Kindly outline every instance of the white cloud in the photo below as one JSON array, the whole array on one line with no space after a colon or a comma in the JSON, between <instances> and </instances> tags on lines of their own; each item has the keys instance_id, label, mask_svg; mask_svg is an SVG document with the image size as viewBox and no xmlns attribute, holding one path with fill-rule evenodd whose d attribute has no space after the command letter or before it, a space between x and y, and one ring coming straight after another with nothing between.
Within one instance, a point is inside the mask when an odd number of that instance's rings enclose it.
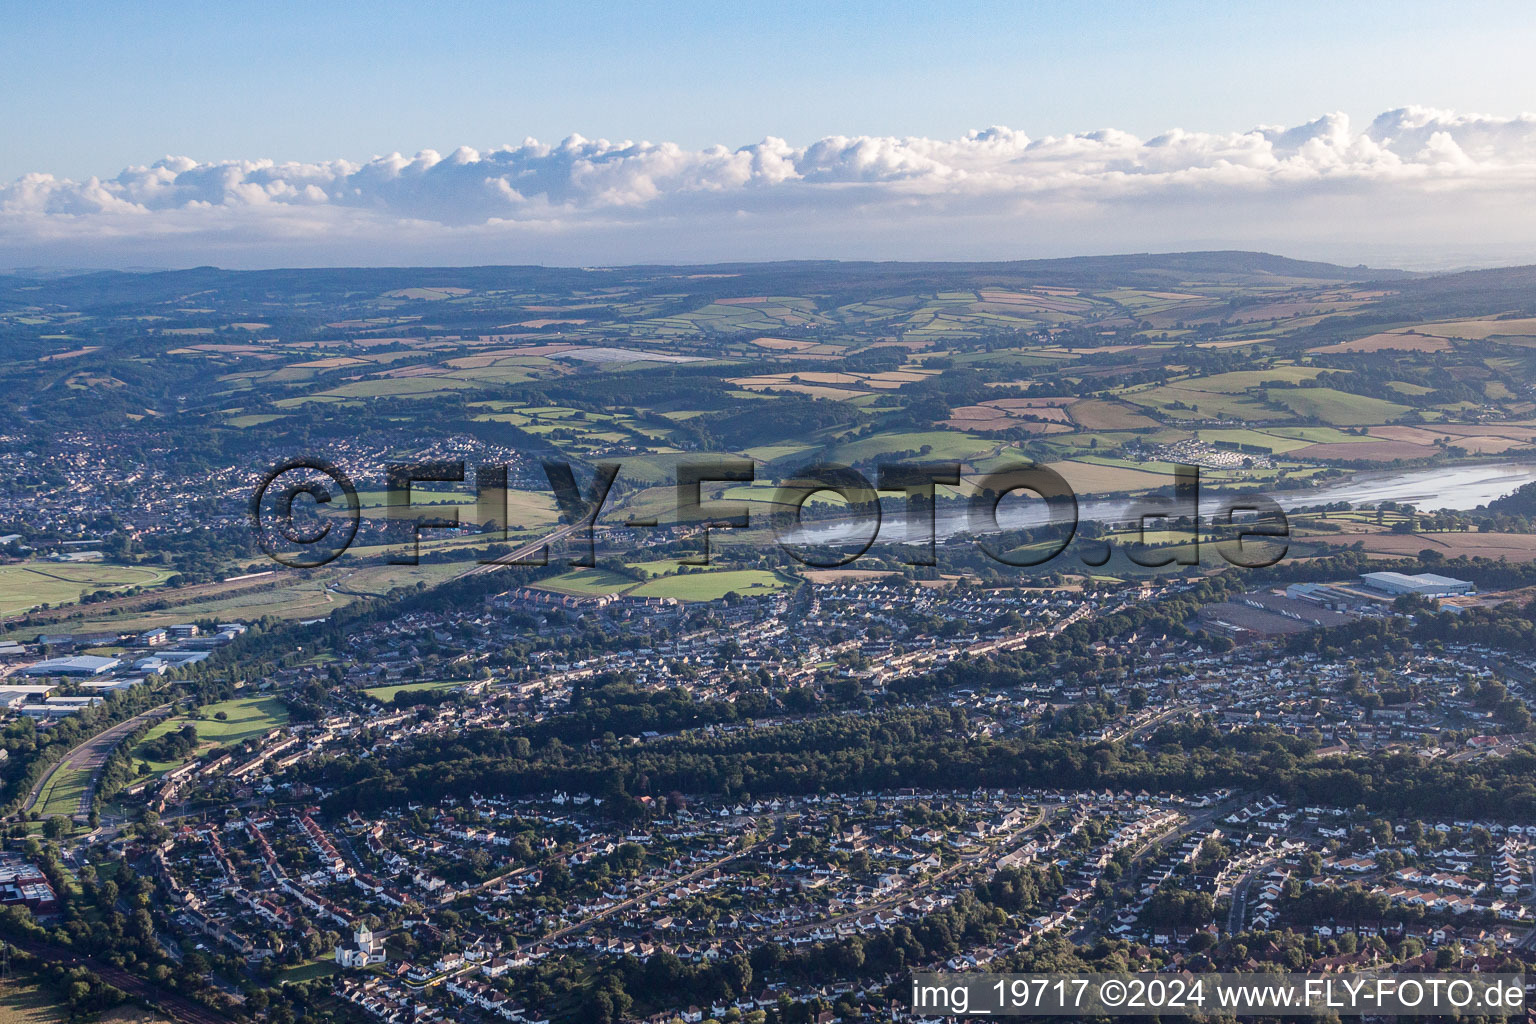
<instances>
[{"instance_id":1,"label":"white cloud","mask_svg":"<svg viewBox=\"0 0 1536 1024\"><path fill-rule=\"evenodd\" d=\"M552 147L530 139L515 147L379 157L367 162L281 163L265 160L206 163L174 156L101 180L73 181L35 173L0 188L0 261L14 265L214 262L230 266L347 263L563 262L584 263L830 256L876 258L994 258L1223 245L1338 258L1382 252L1434 254L1448 247L1491 254L1534 237L1528 199L1536 174L1536 115L1506 118L1407 107L1382 114L1361 132L1339 113L1294 127L1262 127L1236 134L1174 130L1146 140L1114 129L1036 138L1001 126L955 138L831 137L797 148L776 137L734 150L571 137Z\"/></svg>"}]
</instances>

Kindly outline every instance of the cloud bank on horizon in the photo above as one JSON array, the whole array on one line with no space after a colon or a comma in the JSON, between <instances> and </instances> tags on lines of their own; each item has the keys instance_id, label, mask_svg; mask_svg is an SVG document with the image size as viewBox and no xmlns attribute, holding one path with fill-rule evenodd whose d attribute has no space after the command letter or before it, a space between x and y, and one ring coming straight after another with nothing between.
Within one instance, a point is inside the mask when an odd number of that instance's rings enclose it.
<instances>
[{"instance_id":1,"label":"cloud bank on horizon","mask_svg":"<svg viewBox=\"0 0 1536 1024\"><path fill-rule=\"evenodd\" d=\"M178 156L82 182L33 173L0 187L0 264L11 266L221 265L226 266L684 262L825 257L880 259L1008 259L1100 252L1225 248L1264 249L1317 258L1427 265L1455 252L1464 263L1536 256L1536 218L1530 199L1536 180L1536 115L1495 117L1408 106L1382 114L1360 131L1339 113L1296 126L1221 133L1174 130L1146 140L1115 129L1036 138L1002 126L971 132L959 139L830 136L800 148L774 138L736 149L568 138L553 147L530 139L515 147L306 163L251 160L204 163Z\"/></svg>"}]
</instances>

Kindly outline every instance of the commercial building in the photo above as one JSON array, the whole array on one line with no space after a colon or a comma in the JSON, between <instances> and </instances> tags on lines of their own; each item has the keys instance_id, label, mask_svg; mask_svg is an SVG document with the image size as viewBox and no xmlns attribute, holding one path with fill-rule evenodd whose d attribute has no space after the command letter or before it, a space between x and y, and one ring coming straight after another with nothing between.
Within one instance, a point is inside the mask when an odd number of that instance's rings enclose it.
<instances>
[{"instance_id":1,"label":"commercial building","mask_svg":"<svg viewBox=\"0 0 1536 1024\"><path fill-rule=\"evenodd\" d=\"M1425 597L1442 597L1469 594L1475 590L1475 585L1471 582L1430 573L1410 575L1396 572L1372 572L1362 574L1362 580L1367 587L1378 592L1392 596L1414 594Z\"/></svg>"},{"instance_id":2,"label":"commercial building","mask_svg":"<svg viewBox=\"0 0 1536 1024\"><path fill-rule=\"evenodd\" d=\"M33 699L33 695L21 690L6 688L0 690L0 710L13 710Z\"/></svg>"},{"instance_id":3,"label":"commercial building","mask_svg":"<svg viewBox=\"0 0 1536 1024\"><path fill-rule=\"evenodd\" d=\"M74 677L90 677L100 675L117 668L121 662L116 658L83 655L79 656L48 659L23 668L20 674L36 677L67 676Z\"/></svg>"}]
</instances>

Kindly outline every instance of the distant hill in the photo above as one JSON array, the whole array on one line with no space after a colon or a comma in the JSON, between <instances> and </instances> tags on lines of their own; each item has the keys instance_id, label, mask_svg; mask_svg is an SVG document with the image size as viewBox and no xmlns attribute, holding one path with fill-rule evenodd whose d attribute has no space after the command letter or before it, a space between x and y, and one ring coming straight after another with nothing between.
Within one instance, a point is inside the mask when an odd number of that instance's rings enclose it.
<instances>
[{"instance_id":1,"label":"distant hill","mask_svg":"<svg viewBox=\"0 0 1536 1024\"><path fill-rule=\"evenodd\" d=\"M1371 307L1371 316L1384 323L1418 321L1504 314L1536 315L1536 265L1460 272L1440 275L1414 275L1409 278L1380 278L1384 282L1389 282L1397 293L1383 299Z\"/></svg>"},{"instance_id":2,"label":"distant hill","mask_svg":"<svg viewBox=\"0 0 1536 1024\"><path fill-rule=\"evenodd\" d=\"M282 269L237 272L211 267L155 272L105 271L64 276L0 275L0 300L22 305L42 301L109 311L113 306L170 300L195 292L218 291L224 299L268 300L279 296L325 300L372 296L402 288L463 287L473 289L578 289L590 287L598 277L610 275L617 281L661 291L676 290L678 279L687 279L690 292L728 294L755 290L773 294L821 293L870 288L925 290L1048 283L1055 286L1168 288L1190 280L1232 284L1329 282L1408 281L1419 276L1402 271L1340 266L1259 252L1215 251L1181 253L1116 255L1000 262L901 262L801 261L674 266L658 265L582 269L529 266Z\"/></svg>"}]
</instances>

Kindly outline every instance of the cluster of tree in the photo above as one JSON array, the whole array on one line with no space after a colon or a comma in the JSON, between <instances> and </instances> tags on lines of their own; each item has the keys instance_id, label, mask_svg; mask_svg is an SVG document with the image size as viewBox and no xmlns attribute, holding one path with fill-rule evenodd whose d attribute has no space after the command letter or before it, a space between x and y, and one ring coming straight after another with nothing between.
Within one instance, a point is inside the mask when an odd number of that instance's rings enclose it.
<instances>
[{"instance_id":1,"label":"cluster of tree","mask_svg":"<svg viewBox=\"0 0 1536 1024\"><path fill-rule=\"evenodd\" d=\"M690 425L718 450L740 450L773 441L786 439L805 440L831 428L849 427L859 422L862 414L846 402L810 398L794 394L777 396L770 401L738 403L732 411L691 420Z\"/></svg>"},{"instance_id":2,"label":"cluster of tree","mask_svg":"<svg viewBox=\"0 0 1536 1024\"><path fill-rule=\"evenodd\" d=\"M99 878L95 864L84 865L73 878L68 874L53 847L28 840L26 853L37 862L47 876L59 902L58 920L46 929L24 907L12 906L0 910L0 934L24 947L43 942L93 958L103 972L118 971L215 1006L223 1000L209 982L210 960L199 953L191 952L178 961L166 956L155 936L157 929L167 927L163 920L156 924L152 883L119 862L111 879ZM102 983L90 970L77 974L60 959L53 961L60 972L70 972L70 977L60 977L71 1005L98 1010L123 1002L124 994Z\"/></svg>"},{"instance_id":3,"label":"cluster of tree","mask_svg":"<svg viewBox=\"0 0 1536 1024\"><path fill-rule=\"evenodd\" d=\"M67 965L18 949L9 954L9 970L12 978L24 978L38 984L69 1012L71 1019L94 1019L97 1015L121 1006L126 1000L125 993L104 981L87 967Z\"/></svg>"},{"instance_id":4,"label":"cluster of tree","mask_svg":"<svg viewBox=\"0 0 1536 1024\"><path fill-rule=\"evenodd\" d=\"M197 748L198 735L195 724L188 723L180 729L167 732L156 738L141 745L139 752L141 756L153 761L170 762L180 761Z\"/></svg>"},{"instance_id":5,"label":"cluster of tree","mask_svg":"<svg viewBox=\"0 0 1536 1024\"><path fill-rule=\"evenodd\" d=\"M1443 612L1422 599L1409 595L1399 608L1413 615L1362 619L1342 626L1295 634L1286 645L1290 653L1321 653L1333 656L1373 656L1382 652L1401 654L1409 652L1415 643L1434 645L1476 644L1513 653L1526 653L1536 648L1536 601L1526 603L1508 602L1494 606L1467 609L1460 613Z\"/></svg>"},{"instance_id":6,"label":"cluster of tree","mask_svg":"<svg viewBox=\"0 0 1536 1024\"><path fill-rule=\"evenodd\" d=\"M903 709L892 713L818 718L718 735L688 734L637 745L570 746L553 737L538 747L500 730L473 730L461 735L419 738L412 746L381 757L336 756L305 769L308 779L332 791L326 806L336 815L474 792L527 796L561 790L606 796L608 809L621 818L660 812L662 802L636 799L672 791L730 796L871 790L910 786L1025 786L1167 790L1201 794L1223 786L1260 788L1297 801L1436 817L1477 815L1502 820L1536 813L1536 750L1525 748L1496 761L1471 765L1423 760L1410 753L1385 753L1344 763L1310 756L1312 741L1261 728L1225 733L1208 724L1163 726L1144 747L1043 737L978 736L961 713Z\"/></svg>"},{"instance_id":7,"label":"cluster of tree","mask_svg":"<svg viewBox=\"0 0 1536 1024\"><path fill-rule=\"evenodd\" d=\"M1536 519L1536 481L1522 486L1510 494L1494 500L1486 506L1486 512L1496 515L1519 517L1527 520Z\"/></svg>"},{"instance_id":8,"label":"cluster of tree","mask_svg":"<svg viewBox=\"0 0 1536 1024\"><path fill-rule=\"evenodd\" d=\"M1286 920L1301 928L1320 923L1332 923L1356 931L1364 924L1391 922L1412 924L1435 918L1461 927L1471 923L1494 924L1498 918L1490 911L1477 911L1457 913L1428 911L1425 907L1394 902L1383 893L1370 891L1357 884L1303 886L1290 881L1283 892L1279 907Z\"/></svg>"},{"instance_id":9,"label":"cluster of tree","mask_svg":"<svg viewBox=\"0 0 1536 1024\"><path fill-rule=\"evenodd\" d=\"M1183 889L1170 880L1160 885L1153 893L1142 912L1141 921L1154 927L1175 928L1203 927L1214 921L1215 899L1210 893L1196 890Z\"/></svg>"}]
</instances>

